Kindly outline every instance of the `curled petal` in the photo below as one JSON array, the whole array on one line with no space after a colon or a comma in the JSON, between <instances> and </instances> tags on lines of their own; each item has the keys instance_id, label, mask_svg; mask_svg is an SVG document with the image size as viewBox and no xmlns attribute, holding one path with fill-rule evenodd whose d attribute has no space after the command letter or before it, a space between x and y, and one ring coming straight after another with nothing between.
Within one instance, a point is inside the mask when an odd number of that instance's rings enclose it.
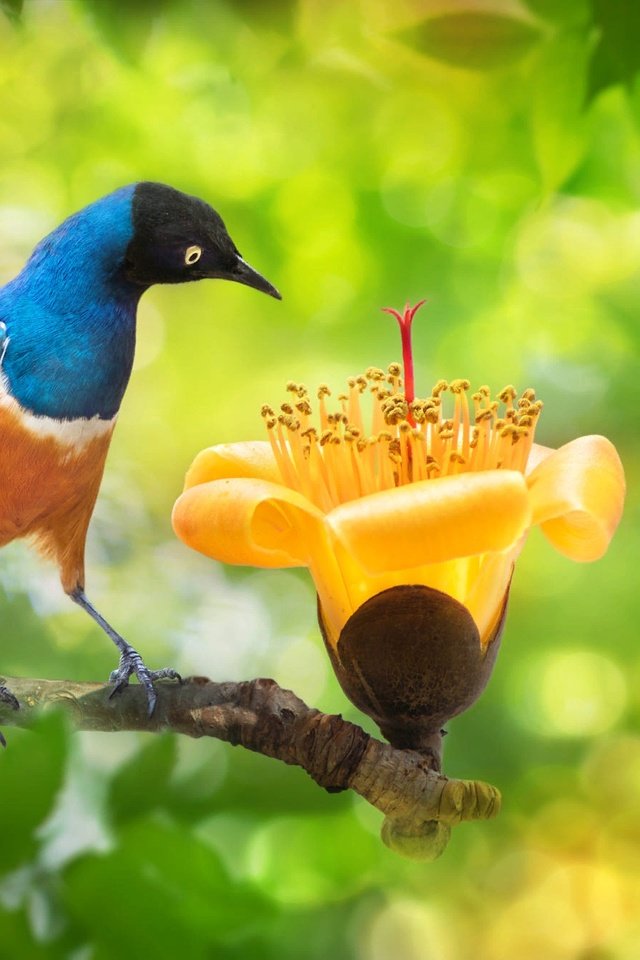
<instances>
[{"instance_id":1,"label":"curled petal","mask_svg":"<svg viewBox=\"0 0 640 960\"><path fill-rule=\"evenodd\" d=\"M187 489L178 499L173 509L172 520L175 532L189 547L225 563L266 567L306 566L310 563L309 549L322 534L323 516L305 497L281 485L258 479L236 478L209 481Z\"/></svg>"},{"instance_id":2,"label":"curled petal","mask_svg":"<svg viewBox=\"0 0 640 960\"><path fill-rule=\"evenodd\" d=\"M527 460L525 472L527 476L544 460L549 456L555 452L554 448L550 448L536 443L533 443Z\"/></svg>"},{"instance_id":3,"label":"curled petal","mask_svg":"<svg viewBox=\"0 0 640 960\"><path fill-rule=\"evenodd\" d=\"M216 445L198 452L185 477L185 489L214 480L237 477L249 477L266 480L275 483L281 482L281 475L275 460L270 443L266 441L249 441Z\"/></svg>"},{"instance_id":4,"label":"curled petal","mask_svg":"<svg viewBox=\"0 0 640 960\"><path fill-rule=\"evenodd\" d=\"M620 459L614 446L605 437L594 435L577 438L561 447L539 463L527 478L531 495L534 523L539 523L545 536L562 553L575 561L593 561L604 555L622 514L625 491L624 473Z\"/></svg>"},{"instance_id":5,"label":"curled petal","mask_svg":"<svg viewBox=\"0 0 640 960\"><path fill-rule=\"evenodd\" d=\"M493 470L472 474L463 474L405 485L342 504L326 517L338 539L366 570L375 573L437 563L492 551L502 551L512 547L528 528L531 519L528 492L524 477L518 471Z\"/></svg>"}]
</instances>

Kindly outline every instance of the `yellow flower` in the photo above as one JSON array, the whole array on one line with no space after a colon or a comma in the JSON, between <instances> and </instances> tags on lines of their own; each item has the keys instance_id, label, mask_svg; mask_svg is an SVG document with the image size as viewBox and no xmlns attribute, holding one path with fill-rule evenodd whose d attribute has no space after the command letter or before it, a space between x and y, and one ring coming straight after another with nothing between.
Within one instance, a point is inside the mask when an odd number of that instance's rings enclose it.
<instances>
[{"instance_id":1,"label":"yellow flower","mask_svg":"<svg viewBox=\"0 0 640 960\"><path fill-rule=\"evenodd\" d=\"M331 410L327 386L317 390L319 417L315 419L308 390L295 382L286 385L291 399L277 412L263 407L268 440L218 445L200 452L187 473L185 488L173 511L175 532L192 548L223 562L268 567L308 566L318 593L322 628L334 663L345 624L368 602L390 588L422 586L461 603L475 624L477 655L481 659L500 632L513 565L531 526L538 525L557 550L577 561L595 560L604 553L620 518L624 496L624 474L615 447L602 436L580 437L555 450L532 443L541 404L530 389L518 398L514 387L506 387L494 401L485 385L469 397L469 381L438 382L427 399L415 399L409 376L403 392L400 365L392 363L387 372L373 368L348 382L348 390ZM415 308L398 318L408 331ZM371 397L370 426L363 409L367 395ZM410 372L410 352L405 348L405 371ZM445 411L446 394L453 396Z\"/></svg>"}]
</instances>

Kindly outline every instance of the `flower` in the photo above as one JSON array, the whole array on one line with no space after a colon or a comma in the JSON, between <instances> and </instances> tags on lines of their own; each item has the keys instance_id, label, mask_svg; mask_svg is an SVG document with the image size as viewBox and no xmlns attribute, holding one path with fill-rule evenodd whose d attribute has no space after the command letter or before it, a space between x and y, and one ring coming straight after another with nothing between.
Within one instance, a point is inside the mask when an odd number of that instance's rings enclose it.
<instances>
[{"instance_id":1,"label":"flower","mask_svg":"<svg viewBox=\"0 0 640 960\"><path fill-rule=\"evenodd\" d=\"M492 663L503 620L514 563L530 528L537 524L554 547L575 561L592 561L604 554L620 518L624 496L624 474L615 447L603 436L580 437L555 450L534 444L534 431L542 406L531 389L520 395L509 385L494 400L485 385L469 396L469 380L439 381L426 399L414 398L409 331L417 306L396 316L402 327L407 389L403 391L400 364L391 364L386 373L375 367L348 381L348 391L338 397L337 409L330 409L330 390L322 385L317 392L319 419L315 420L308 390L293 381L286 386L290 397L277 414L269 405L262 408L268 440L212 446L198 454L186 475L185 488L173 511L174 530L189 546L222 562L269 567L308 566L318 593L321 625L334 666L344 665L347 642L359 652L350 672L362 675L367 646L373 644L378 666L369 663L352 699L379 719L381 695L372 689L371 670L378 673L376 684L406 656L405 674L420 655L433 665L434 645L424 654L405 619L393 643L388 627L418 602L419 632L425 630L425 619L440 618L436 641L448 649L459 641L446 634L445 623L453 622L455 636L466 632L464 658L475 657L473 700L487 681L482 662ZM446 713L432 706L441 693L430 688L431 710L438 723ZM367 427L363 407L366 394L372 397L371 426ZM352 638L354 618L360 623L360 640ZM385 666L380 659L382 649L394 662ZM460 711L447 700L448 716ZM408 682L405 675L395 681L397 689ZM452 395L449 411L445 409L445 393ZM382 622L380 637L370 640Z\"/></svg>"}]
</instances>

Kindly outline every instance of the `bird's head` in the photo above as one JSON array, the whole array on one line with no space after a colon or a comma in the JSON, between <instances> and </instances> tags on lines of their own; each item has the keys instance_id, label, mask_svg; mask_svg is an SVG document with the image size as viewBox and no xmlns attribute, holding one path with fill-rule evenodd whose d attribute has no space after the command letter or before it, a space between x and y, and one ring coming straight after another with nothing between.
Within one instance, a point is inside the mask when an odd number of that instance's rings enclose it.
<instances>
[{"instance_id":1,"label":"bird's head","mask_svg":"<svg viewBox=\"0 0 640 960\"><path fill-rule=\"evenodd\" d=\"M141 182L135 186L132 202L133 236L127 246L124 264L124 273L128 280L145 287L159 283L178 283L209 278L225 279L241 283L281 300L281 295L272 284L245 262L228 233L222 219L214 209L203 201L161 183Z\"/></svg>"}]
</instances>

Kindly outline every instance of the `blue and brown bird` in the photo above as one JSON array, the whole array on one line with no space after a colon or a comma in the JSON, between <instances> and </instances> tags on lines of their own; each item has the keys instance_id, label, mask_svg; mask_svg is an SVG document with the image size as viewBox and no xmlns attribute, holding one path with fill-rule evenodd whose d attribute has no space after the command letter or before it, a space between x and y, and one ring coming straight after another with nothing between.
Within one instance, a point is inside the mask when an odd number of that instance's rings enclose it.
<instances>
[{"instance_id":1,"label":"blue and brown bird","mask_svg":"<svg viewBox=\"0 0 640 960\"><path fill-rule=\"evenodd\" d=\"M30 537L41 552L57 562L64 591L97 622L119 649L120 663L109 679L118 691L134 673L147 690L150 713L155 705L154 679L178 676L172 669L150 671L134 648L98 612L85 595L84 553L87 531L100 486L109 446L134 359L137 307L141 296L151 285L217 278L239 282L280 299L279 291L243 260L218 213L205 202L160 183L141 182L117 190L74 214L38 244L21 273L0 289L0 547L17 538ZM17 701L6 687L0 686L0 698L17 707Z\"/></svg>"}]
</instances>

